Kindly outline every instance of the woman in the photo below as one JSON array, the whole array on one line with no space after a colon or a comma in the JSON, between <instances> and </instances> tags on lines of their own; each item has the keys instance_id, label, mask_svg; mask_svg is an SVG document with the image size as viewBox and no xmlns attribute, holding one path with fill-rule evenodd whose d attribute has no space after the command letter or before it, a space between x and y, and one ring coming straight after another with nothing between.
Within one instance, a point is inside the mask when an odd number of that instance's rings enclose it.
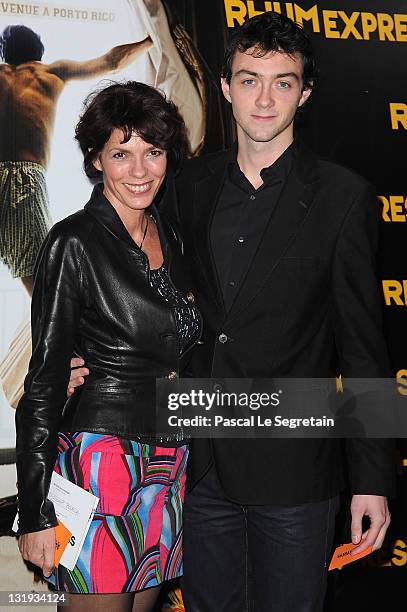
<instances>
[{"instance_id":1,"label":"woman","mask_svg":"<svg viewBox=\"0 0 407 612\"><path fill-rule=\"evenodd\" d=\"M103 184L96 185L84 209L53 226L38 257L32 306L33 353L23 395L16 413L19 505L19 544L23 557L41 567L58 589L77 594L70 598L69 610L95 610L107 606L116 611L133 609L137 612L151 610L162 581L179 576L182 571L180 540L187 447L179 432L160 437L155 431L155 378L177 378L201 332L201 318L193 303L191 285L176 233L153 205L168 170L173 170L189 151L185 126L175 106L154 89L140 83L113 84L89 99L75 133L83 154L85 171L89 177L103 176ZM72 572L61 566L53 570L55 511L47 496L53 469L101 498L75 568ZM65 392L69 376L69 360L73 350L82 355L92 372L82 389L66 402Z\"/></svg>"}]
</instances>

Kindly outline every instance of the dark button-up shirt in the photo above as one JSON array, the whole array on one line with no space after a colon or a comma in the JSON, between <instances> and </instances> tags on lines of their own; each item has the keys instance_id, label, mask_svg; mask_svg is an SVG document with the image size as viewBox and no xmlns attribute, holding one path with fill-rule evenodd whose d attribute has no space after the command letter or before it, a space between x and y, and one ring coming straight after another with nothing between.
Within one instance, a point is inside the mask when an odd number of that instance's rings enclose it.
<instances>
[{"instance_id":1,"label":"dark button-up shirt","mask_svg":"<svg viewBox=\"0 0 407 612\"><path fill-rule=\"evenodd\" d=\"M240 169L236 157L229 163L224 184L216 208L211 226L210 235L212 249L226 310L230 309L250 266L252 260L260 244L262 236L280 196L284 185L292 166L294 145L290 145L282 155L270 166L262 169L260 173L263 184L256 190Z\"/></svg>"}]
</instances>

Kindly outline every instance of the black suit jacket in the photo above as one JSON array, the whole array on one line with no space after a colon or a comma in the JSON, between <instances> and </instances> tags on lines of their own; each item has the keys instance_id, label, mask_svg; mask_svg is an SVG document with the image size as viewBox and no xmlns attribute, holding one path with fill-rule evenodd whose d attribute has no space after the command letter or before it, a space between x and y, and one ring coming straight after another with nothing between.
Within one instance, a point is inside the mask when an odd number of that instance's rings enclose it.
<instances>
[{"instance_id":1,"label":"black suit jacket","mask_svg":"<svg viewBox=\"0 0 407 612\"><path fill-rule=\"evenodd\" d=\"M344 377L388 377L390 371L382 327L382 304L376 272L376 260L378 208L371 186L351 171L333 163L318 159L302 145L297 145L293 167L239 292L230 310L225 312L210 245L210 227L228 163L233 153L228 151L190 160L166 195L165 206L174 212L176 208L184 239L185 254L191 264L200 308L204 317L203 344L196 349L192 360L194 377L305 377L330 378L339 373ZM324 499L336 494L343 484L340 441L323 439L289 440L285 439L229 440L194 440L190 461L189 485L193 486L214 460L221 484L227 497L240 503L257 504L293 504ZM394 483L392 451L390 441L376 440L347 440L351 493L392 495ZM218 340L220 333L226 334L228 340L223 343Z\"/></svg>"}]
</instances>

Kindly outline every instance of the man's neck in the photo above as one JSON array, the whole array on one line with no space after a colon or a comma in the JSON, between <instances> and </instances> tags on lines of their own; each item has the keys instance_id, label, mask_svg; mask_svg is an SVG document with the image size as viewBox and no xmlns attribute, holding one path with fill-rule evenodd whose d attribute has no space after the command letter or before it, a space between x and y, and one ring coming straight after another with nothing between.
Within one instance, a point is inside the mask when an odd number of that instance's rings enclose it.
<instances>
[{"instance_id":1,"label":"man's neck","mask_svg":"<svg viewBox=\"0 0 407 612\"><path fill-rule=\"evenodd\" d=\"M275 139L266 143L258 142L254 142L248 138L245 134L238 133L238 148L237 161L240 168L243 173L253 186L257 189L262 185L263 181L260 175L261 170L272 165L284 152L293 142L293 136L281 140Z\"/></svg>"}]
</instances>

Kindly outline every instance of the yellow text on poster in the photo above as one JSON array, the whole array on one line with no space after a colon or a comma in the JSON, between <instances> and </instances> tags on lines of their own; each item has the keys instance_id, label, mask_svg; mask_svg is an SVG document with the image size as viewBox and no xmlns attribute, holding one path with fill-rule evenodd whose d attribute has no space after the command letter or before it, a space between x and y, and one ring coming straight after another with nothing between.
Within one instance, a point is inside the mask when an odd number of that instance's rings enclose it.
<instances>
[{"instance_id":1,"label":"yellow text on poster","mask_svg":"<svg viewBox=\"0 0 407 612\"><path fill-rule=\"evenodd\" d=\"M367 41L372 39L384 42L407 42L407 14L397 13L349 11L340 10L340 6L335 10L323 10L316 4L307 9L296 3L290 2L279 2L268 0L224 0L225 11L227 26L232 27L242 25L245 20L268 11L273 11L284 14L301 25L308 24L314 32L318 33L322 32L325 38L332 39Z\"/></svg>"}]
</instances>

